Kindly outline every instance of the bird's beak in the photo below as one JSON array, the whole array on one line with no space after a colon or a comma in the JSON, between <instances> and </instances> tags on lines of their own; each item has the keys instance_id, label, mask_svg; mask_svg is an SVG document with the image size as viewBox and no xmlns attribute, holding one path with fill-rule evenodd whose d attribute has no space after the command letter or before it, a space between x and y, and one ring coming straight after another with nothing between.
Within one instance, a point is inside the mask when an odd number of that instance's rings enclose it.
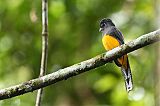
<instances>
[{"instance_id":1,"label":"bird's beak","mask_svg":"<svg viewBox=\"0 0 160 106\"><path fill-rule=\"evenodd\" d=\"M99 31L100 32L104 29L102 28L100 28Z\"/></svg>"}]
</instances>

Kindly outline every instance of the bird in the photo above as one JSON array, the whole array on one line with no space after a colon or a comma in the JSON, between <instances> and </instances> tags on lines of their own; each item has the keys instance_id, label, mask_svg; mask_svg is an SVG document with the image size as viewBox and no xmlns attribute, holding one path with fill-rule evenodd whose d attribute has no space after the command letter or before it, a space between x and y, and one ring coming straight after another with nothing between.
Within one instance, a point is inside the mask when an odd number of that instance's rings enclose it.
<instances>
[{"instance_id":1,"label":"bird","mask_svg":"<svg viewBox=\"0 0 160 106\"><path fill-rule=\"evenodd\" d=\"M102 42L105 49L106 50L108 51L113 49L123 44L124 44L124 39L123 35L118 28L117 29L114 23L113 23L111 19L107 19L105 18L100 21L100 27L99 31L102 32ZM114 59L115 64L119 67L121 67L121 71L124 78L125 83L126 91L129 92L133 89L133 83L131 70L128 58L128 55L126 54L121 57L116 59Z\"/></svg>"}]
</instances>

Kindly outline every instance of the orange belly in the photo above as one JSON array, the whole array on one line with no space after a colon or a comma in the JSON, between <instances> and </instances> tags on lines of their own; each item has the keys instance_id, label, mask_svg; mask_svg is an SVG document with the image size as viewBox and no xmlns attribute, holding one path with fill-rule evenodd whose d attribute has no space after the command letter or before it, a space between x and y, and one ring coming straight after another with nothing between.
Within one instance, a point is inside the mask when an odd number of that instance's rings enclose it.
<instances>
[{"instance_id":1,"label":"orange belly","mask_svg":"<svg viewBox=\"0 0 160 106\"><path fill-rule=\"evenodd\" d=\"M120 45L118 41L118 40L111 36L107 35L103 36L102 40L103 46L104 46L106 50L110 50Z\"/></svg>"},{"instance_id":2,"label":"orange belly","mask_svg":"<svg viewBox=\"0 0 160 106\"><path fill-rule=\"evenodd\" d=\"M118 46L120 46L120 44L117 39L116 39L113 37L109 35L105 35L104 37L103 35L102 42L104 47L107 51L112 49ZM127 55L125 55L123 56L119 58L118 57L118 62L123 66L127 67Z\"/></svg>"}]
</instances>

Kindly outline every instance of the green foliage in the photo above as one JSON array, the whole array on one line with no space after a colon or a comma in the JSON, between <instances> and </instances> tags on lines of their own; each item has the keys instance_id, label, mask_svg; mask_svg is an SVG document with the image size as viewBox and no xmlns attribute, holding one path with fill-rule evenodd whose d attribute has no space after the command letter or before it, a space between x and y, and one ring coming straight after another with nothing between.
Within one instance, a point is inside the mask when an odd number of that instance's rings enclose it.
<instances>
[{"instance_id":1,"label":"green foliage","mask_svg":"<svg viewBox=\"0 0 160 106\"><path fill-rule=\"evenodd\" d=\"M50 73L84 60L88 59L99 54L100 53L105 52L101 42L101 33L98 32L100 20L105 17L109 17L113 19L118 28L122 31L125 37L125 41L127 42L143 34L154 30L153 24L154 22L154 10L153 1L149 0L95 0L49 0L49 40L48 73ZM47 106L85 106L89 105L91 106L100 105L123 106L154 106L154 71L156 62L155 44L133 52L129 54L129 58L133 75L135 90L128 96L125 90L123 78L119 69L114 63L110 63L95 70L56 84L45 88L43 98L42 105ZM38 77L40 64L41 52L41 0L0 0L0 78L0 88L8 87L30 79ZM13 105L20 106L34 106L36 96L36 92L34 92L6 100L0 101L0 106L9 106Z\"/></svg>"}]
</instances>

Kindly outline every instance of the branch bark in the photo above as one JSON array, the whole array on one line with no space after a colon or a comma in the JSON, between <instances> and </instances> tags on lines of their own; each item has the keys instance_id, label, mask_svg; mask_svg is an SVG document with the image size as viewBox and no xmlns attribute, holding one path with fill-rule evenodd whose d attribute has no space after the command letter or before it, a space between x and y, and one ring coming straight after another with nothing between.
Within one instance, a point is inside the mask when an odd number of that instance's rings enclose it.
<instances>
[{"instance_id":1,"label":"branch bark","mask_svg":"<svg viewBox=\"0 0 160 106\"><path fill-rule=\"evenodd\" d=\"M9 98L24 94L28 92L31 92L40 88L42 88L58 82L80 74L103 65L117 58L122 56L127 53L131 52L135 50L156 42L160 41L160 29L153 32L143 35L140 37L132 41L122 45L107 52L99 55L95 57L85 61L79 63L63 69L61 69L56 72L43 76L39 78L34 79L11 87L0 90L0 100Z\"/></svg>"},{"instance_id":2,"label":"branch bark","mask_svg":"<svg viewBox=\"0 0 160 106\"><path fill-rule=\"evenodd\" d=\"M41 77L45 75L47 69L47 65L48 49L48 0L42 0L42 52L41 63L40 70L40 74L39 76ZM35 106L40 106L41 104L42 94L43 90L42 88L38 90L37 95L36 102Z\"/></svg>"}]
</instances>

